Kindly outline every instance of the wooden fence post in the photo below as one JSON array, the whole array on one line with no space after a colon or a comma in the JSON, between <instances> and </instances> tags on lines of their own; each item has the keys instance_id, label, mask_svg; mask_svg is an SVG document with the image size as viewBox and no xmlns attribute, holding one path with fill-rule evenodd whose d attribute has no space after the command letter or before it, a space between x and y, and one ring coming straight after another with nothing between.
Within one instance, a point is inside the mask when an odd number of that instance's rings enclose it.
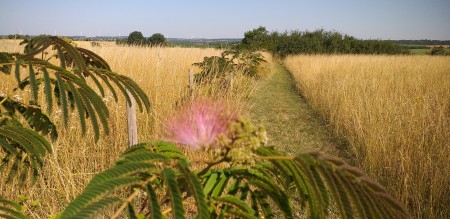
<instances>
[{"instance_id":1,"label":"wooden fence post","mask_svg":"<svg viewBox=\"0 0 450 219\"><path fill-rule=\"evenodd\" d=\"M134 98L128 90L127 89L127 93L129 96L131 101L131 105L127 102L126 106L127 120L128 135L128 139L129 147L138 143L138 137L136 121L136 102Z\"/></svg>"},{"instance_id":2,"label":"wooden fence post","mask_svg":"<svg viewBox=\"0 0 450 219\"><path fill-rule=\"evenodd\" d=\"M191 98L191 102L193 102L194 98L194 73L192 67L189 70L189 90Z\"/></svg>"}]
</instances>

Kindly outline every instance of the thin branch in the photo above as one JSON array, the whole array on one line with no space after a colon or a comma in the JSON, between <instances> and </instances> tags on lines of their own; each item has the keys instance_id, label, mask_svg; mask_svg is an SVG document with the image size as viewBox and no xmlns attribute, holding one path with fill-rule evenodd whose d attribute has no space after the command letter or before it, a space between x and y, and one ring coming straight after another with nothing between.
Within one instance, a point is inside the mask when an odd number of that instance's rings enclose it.
<instances>
[{"instance_id":1,"label":"thin branch","mask_svg":"<svg viewBox=\"0 0 450 219\"><path fill-rule=\"evenodd\" d=\"M227 160L228 159L227 156L229 152L229 151L228 149L221 159L218 160L210 163L207 163L207 167L198 173L197 176L200 176L204 174L212 167Z\"/></svg>"},{"instance_id":2,"label":"thin branch","mask_svg":"<svg viewBox=\"0 0 450 219\"><path fill-rule=\"evenodd\" d=\"M13 65L17 64L15 63L0 63L0 66Z\"/></svg>"},{"instance_id":3,"label":"thin branch","mask_svg":"<svg viewBox=\"0 0 450 219\"><path fill-rule=\"evenodd\" d=\"M119 217L122 211L127 207L128 203L130 203L135 196L137 196L140 190L139 189L135 189L133 193L128 197L120 207L114 214L111 218L111 219L115 219Z\"/></svg>"},{"instance_id":4,"label":"thin branch","mask_svg":"<svg viewBox=\"0 0 450 219\"><path fill-rule=\"evenodd\" d=\"M135 189L134 191L128 198L124 200L123 204L120 206L118 210L116 210L114 214L111 218L111 219L115 219L119 217L122 211L127 207L128 203L130 203L138 194L140 190L139 189ZM141 183L141 186L145 185L147 183L151 182L157 178L156 174L155 176L154 174L152 177L145 181L146 182Z\"/></svg>"},{"instance_id":5,"label":"thin branch","mask_svg":"<svg viewBox=\"0 0 450 219\"><path fill-rule=\"evenodd\" d=\"M296 158L292 156L265 156L263 157L256 157L253 159L258 160L293 160Z\"/></svg>"}]
</instances>

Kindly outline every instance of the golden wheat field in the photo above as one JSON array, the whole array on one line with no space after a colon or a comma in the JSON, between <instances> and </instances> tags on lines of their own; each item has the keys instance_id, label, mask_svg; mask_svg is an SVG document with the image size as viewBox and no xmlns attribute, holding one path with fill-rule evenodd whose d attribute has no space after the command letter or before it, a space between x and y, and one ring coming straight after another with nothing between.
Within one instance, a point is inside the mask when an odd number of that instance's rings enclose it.
<instances>
[{"instance_id":1,"label":"golden wheat field","mask_svg":"<svg viewBox=\"0 0 450 219\"><path fill-rule=\"evenodd\" d=\"M52 154L46 157L46 162L42 177L39 177L38 182L28 190L13 190L13 188L24 188L16 186L17 182L7 185L0 185L0 194L15 200L25 194L25 210L34 218L45 218L50 215L55 216L75 197L79 194L94 175L110 167L118 156L124 151L128 144L126 120L125 100L120 98L119 103L114 102L112 95L108 93L104 99L110 107L110 116L109 120L110 136L104 136L96 143L93 136L93 131L89 129L85 136L81 136L81 130L75 116L65 130L63 127L58 110L51 115L59 128L59 138L53 144L54 150ZM185 48L137 47L120 47L112 43L101 42L99 46L93 47L87 42L76 42L77 46L90 49L105 59L110 65L113 71L129 76L139 84L147 93L151 100L151 113L138 113L138 133L140 142L166 138L165 132L164 121L177 110L183 102L190 98L188 87L189 83L189 76L188 72L192 63L203 61L204 56L220 55L221 50L211 49ZM232 102L235 108L245 114L248 108L244 100L252 91L255 85L254 80L240 75L236 72L233 90L229 91L215 89L213 85L209 88L195 88L194 93L195 98L201 98L205 96L212 96L227 102ZM1 40L0 45L0 51L11 52L23 52L23 47L18 45L20 41L8 40ZM13 77L0 81L1 90L11 90L15 84Z\"/></svg>"},{"instance_id":2,"label":"golden wheat field","mask_svg":"<svg viewBox=\"0 0 450 219\"><path fill-rule=\"evenodd\" d=\"M409 56L317 55L311 56L301 55L286 58L283 63L292 74L300 91L312 107L316 111L331 124L334 133L345 138L348 142L349 162L361 168L407 206L413 216L419 218L449 218L450 206L450 57ZM55 216L79 194L94 175L110 167L116 159L128 146L125 103L124 98L120 98L118 103L114 102L112 94L106 92L104 99L110 110L109 125L111 134L102 136L96 143L92 129L83 137L75 112L69 124L63 124L60 111L55 110L51 116L59 130L59 138L53 143L53 153L47 156L42 175L33 187L17 187L18 182L0 186L0 194L13 200L22 199L26 212L34 218L45 218ZM161 139L167 140L165 121L192 98L189 88L189 71L193 63L202 61L205 56L221 55L222 50L213 49L118 46L111 42L101 42L95 46L88 42L74 42L77 46L89 49L104 58L115 72L129 76L139 84L149 95L152 104L150 112L137 113L139 142ZM257 81L236 72L232 89L224 89L217 85L224 82L215 81L205 86L196 86L193 91L194 98L212 97L229 103L241 114L247 114L250 108L247 100L257 85ZM23 52L23 46L19 46L19 40L0 40L0 52ZM17 86L13 75L0 81L1 94ZM264 54L267 61L258 74L268 74L274 70L270 55ZM195 153L183 149L193 161L201 158L202 154ZM29 89L15 93L18 98L28 98ZM50 57L55 51L48 50L46 56Z\"/></svg>"},{"instance_id":3,"label":"golden wheat field","mask_svg":"<svg viewBox=\"0 0 450 219\"><path fill-rule=\"evenodd\" d=\"M391 193L408 207L414 217L429 218L448 218L450 209L450 57L410 56L367 56L341 55L319 56L297 56L289 57L283 62L293 74L300 90L313 107L332 124L335 133L345 136L351 147L349 151L354 158L353 162L386 187Z\"/></svg>"}]
</instances>

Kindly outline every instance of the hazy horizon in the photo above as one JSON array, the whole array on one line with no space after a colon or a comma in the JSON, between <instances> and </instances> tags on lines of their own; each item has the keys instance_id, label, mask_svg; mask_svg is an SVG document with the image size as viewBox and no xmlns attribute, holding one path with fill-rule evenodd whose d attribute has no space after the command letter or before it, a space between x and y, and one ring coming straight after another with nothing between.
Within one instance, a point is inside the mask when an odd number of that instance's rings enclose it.
<instances>
[{"instance_id":1,"label":"hazy horizon","mask_svg":"<svg viewBox=\"0 0 450 219\"><path fill-rule=\"evenodd\" d=\"M442 0L421 1L417 0L409 1L405 0L391 1L386 0L374 1L367 1L347 0L338 2L329 0L317 2L280 0L275 2L264 0L248 0L244 1L232 0L225 2L199 1L152 1L136 0L132 1L104 0L91 1L81 0L76 2L49 0L40 1L38 5L35 1L18 0L1 0L0 5L0 35L19 34L37 35L42 34L73 36L126 36L133 31L140 31L147 37L155 33L161 33L170 38L242 38L245 32L263 25L270 31L310 30L323 29L328 31L332 30L362 39L419 40L423 39L438 40L450 40L450 29L448 23L450 19L450 1Z\"/></svg>"}]
</instances>

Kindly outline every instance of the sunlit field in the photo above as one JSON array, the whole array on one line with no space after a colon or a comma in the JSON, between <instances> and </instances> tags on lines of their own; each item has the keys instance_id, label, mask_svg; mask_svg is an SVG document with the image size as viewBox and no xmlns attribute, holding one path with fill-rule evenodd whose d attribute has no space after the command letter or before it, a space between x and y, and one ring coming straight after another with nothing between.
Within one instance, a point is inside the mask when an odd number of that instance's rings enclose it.
<instances>
[{"instance_id":1,"label":"sunlit field","mask_svg":"<svg viewBox=\"0 0 450 219\"><path fill-rule=\"evenodd\" d=\"M124 151L128 144L126 120L125 100L121 98L117 104L111 94L107 93L104 99L110 107L110 136L103 135L99 142L95 143L93 131L89 129L86 135L82 136L80 126L77 122L76 112L65 130L57 111L51 115L59 128L59 138L53 143L54 151L51 155L47 156L43 176L39 178L36 184L28 190L19 190L16 182L9 185L0 185L0 193L14 200L21 195L27 195L25 207L29 208L26 212L30 213L33 218L45 218L51 215L55 216L72 200L78 195L94 175L110 167L118 156ZM100 46L92 47L89 42L76 42L77 46L83 47L91 50L104 58L115 72L129 76L138 83L149 96L151 101L151 113L137 113L138 133L140 142L166 138L164 122L192 97L189 89L189 71L192 63L199 62L206 56L220 55L221 50L211 49L185 48L139 47L118 46L110 42L100 42ZM253 91L255 84L255 79L242 76L236 71L233 90L217 89L213 84L209 87L196 87L194 91L194 98L209 96L231 103L241 114L246 114L249 107L244 100ZM8 40L1 40L0 45L0 51L9 52L23 52L23 47L18 45L20 41ZM11 90L15 84L14 76L0 82L0 90ZM48 51L47 57L52 55L54 51ZM190 153L195 161L196 154ZM34 201L36 205L29 204ZM263 68L269 68L268 64Z\"/></svg>"},{"instance_id":2,"label":"sunlit field","mask_svg":"<svg viewBox=\"0 0 450 219\"><path fill-rule=\"evenodd\" d=\"M450 65L450 57L408 56L371 56L333 55L331 56L295 56L287 58L284 63L293 74L302 93L314 108L333 125L334 132L347 138L351 147L350 155L354 158L353 162L386 187L391 193L408 207L414 217L433 218L449 218L450 202Z\"/></svg>"},{"instance_id":3,"label":"sunlit field","mask_svg":"<svg viewBox=\"0 0 450 219\"><path fill-rule=\"evenodd\" d=\"M239 68L232 69L233 74L227 74L194 84L189 72L199 72L201 68L191 66L209 56L220 56L223 50L213 49L136 46L119 46L112 42L71 42L75 45L91 50L105 59L113 71L131 77L148 95L151 102L150 112L138 112L137 121L139 142L158 140L173 141L166 132L169 119L194 99L200 100L206 97L221 101L234 112L249 118L251 107L249 97L264 92L281 99L284 95L273 90L254 90L260 84L257 79L263 78L262 82L277 79L280 68L290 81L291 72L300 93L307 101L306 105L311 114L320 119L320 126L328 131L330 126L334 134L329 145L333 139L342 139L342 147L336 148L350 164L357 166L382 185L408 208L414 218L449 218L450 202L450 57L441 56L333 55L306 55L290 56L276 64L267 53L263 55L268 62L258 67L258 77L244 76ZM58 128L59 136L53 143L53 152L45 157L45 164L36 184L32 186L18 186L23 181L16 177L12 183L0 184L0 194L11 200L19 201L25 208L24 212L34 218L46 218L57 215L76 197L81 193L93 176L113 166L117 158L128 146L125 98L119 96L119 101L115 103L113 94L105 90L104 100L110 111L109 121L110 135L103 135L97 143L94 138L94 131L89 124L87 134L83 136L77 112L72 112L69 123L64 124L61 110L55 109L50 116ZM16 78L12 75L5 75L0 82L1 93L28 104L32 92L29 88L14 90L17 85ZM180 147L193 164L192 168L197 171L206 154L186 147ZM21 53L24 49L19 40L0 40L0 51ZM303 131L295 122L291 128L286 122L281 122L281 126L272 131L281 133L286 130L294 130L294 136ZM51 59L56 52L50 49L36 55L43 59ZM303 109L288 103L288 107L295 110L288 112L296 115ZM23 67L21 77L26 78L29 72ZM45 102L44 90L40 89L39 97ZM222 69L220 63L214 63L214 70ZM112 214L107 209L101 216L108 217ZM298 141L301 137L283 137ZM269 118L274 124L278 115ZM0 178L9 178L5 173L1 173ZM337 215L331 209L331 217ZM360 182L358 177L351 182ZM296 149L303 145L292 145ZM264 111L274 110L273 106ZM284 83L276 87L288 86ZM291 92L298 94L295 88Z\"/></svg>"}]
</instances>

